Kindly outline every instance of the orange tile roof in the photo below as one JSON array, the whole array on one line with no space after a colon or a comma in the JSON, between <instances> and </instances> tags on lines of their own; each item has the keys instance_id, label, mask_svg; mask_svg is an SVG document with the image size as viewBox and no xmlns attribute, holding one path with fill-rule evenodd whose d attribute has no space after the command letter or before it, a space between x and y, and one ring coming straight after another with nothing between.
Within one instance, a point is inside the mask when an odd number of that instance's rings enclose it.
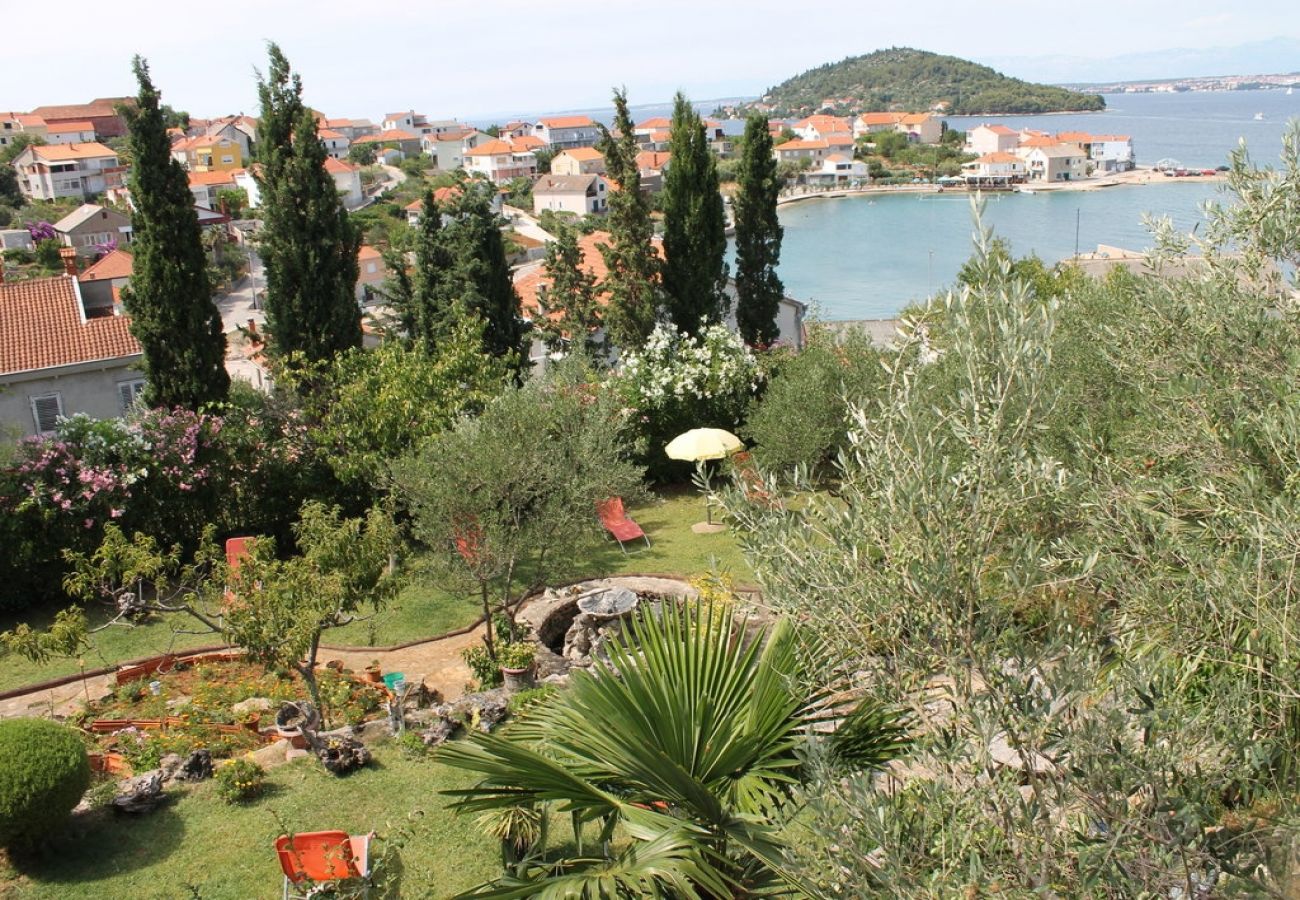
<instances>
[{"instance_id":1,"label":"orange tile roof","mask_svg":"<svg viewBox=\"0 0 1300 900\"><path fill-rule=\"evenodd\" d=\"M544 117L538 120L538 124L542 125L548 128L571 128L592 126L594 124L590 117L579 115L574 115L570 116L566 116Z\"/></svg>"},{"instance_id":2,"label":"orange tile roof","mask_svg":"<svg viewBox=\"0 0 1300 900\"><path fill-rule=\"evenodd\" d=\"M333 174L350 173L359 171L359 166L331 157L327 157L324 164L324 168L328 173Z\"/></svg>"},{"instance_id":3,"label":"orange tile roof","mask_svg":"<svg viewBox=\"0 0 1300 900\"><path fill-rule=\"evenodd\" d=\"M540 149L546 146L544 141L539 137L532 135L525 135L509 139L513 147L517 152Z\"/></svg>"},{"instance_id":4,"label":"orange tile roof","mask_svg":"<svg viewBox=\"0 0 1300 900\"><path fill-rule=\"evenodd\" d=\"M365 143L381 143L418 140L416 136L400 129L396 130L385 131L377 134L362 135L352 142L358 144Z\"/></svg>"},{"instance_id":5,"label":"orange tile roof","mask_svg":"<svg viewBox=\"0 0 1300 900\"><path fill-rule=\"evenodd\" d=\"M1010 153L1004 152L994 152L979 157L975 162L980 163L1019 163L1024 161L1019 157Z\"/></svg>"},{"instance_id":6,"label":"orange tile roof","mask_svg":"<svg viewBox=\"0 0 1300 900\"><path fill-rule=\"evenodd\" d=\"M331 139L335 140L344 138L345 136L339 132L329 128L319 128L317 132L319 138L324 139Z\"/></svg>"},{"instance_id":7,"label":"orange tile roof","mask_svg":"<svg viewBox=\"0 0 1300 900\"><path fill-rule=\"evenodd\" d=\"M382 259L382 253L373 246L362 244L358 252L358 261L371 260L375 260Z\"/></svg>"},{"instance_id":8,"label":"orange tile roof","mask_svg":"<svg viewBox=\"0 0 1300 900\"><path fill-rule=\"evenodd\" d=\"M600 246L608 246L611 241L610 233L603 231L596 231L580 238L578 242L581 255L580 265L583 270L593 276L597 290L597 301L602 305L609 303L609 294L601 289L608 271ZM549 286L552 280L543 264L521 271L514 283L520 302L520 308L525 316L536 316L540 309L538 301L539 286ZM656 239L654 246L656 253L662 256L662 243Z\"/></svg>"},{"instance_id":9,"label":"orange tile roof","mask_svg":"<svg viewBox=\"0 0 1300 900\"><path fill-rule=\"evenodd\" d=\"M823 149L829 149L829 143L825 140L812 140L794 139L778 145L774 149L780 152L788 150Z\"/></svg>"},{"instance_id":10,"label":"orange tile roof","mask_svg":"<svg viewBox=\"0 0 1300 900\"><path fill-rule=\"evenodd\" d=\"M47 131L51 133L60 133L78 131L94 131L94 127L92 123L88 121L82 121L80 122L65 122L47 126Z\"/></svg>"},{"instance_id":11,"label":"orange tile roof","mask_svg":"<svg viewBox=\"0 0 1300 900\"><path fill-rule=\"evenodd\" d=\"M1028 148L1045 147L1054 147L1062 143L1055 138L1044 136L1036 136L1021 140L1020 146Z\"/></svg>"},{"instance_id":12,"label":"orange tile roof","mask_svg":"<svg viewBox=\"0 0 1300 900\"><path fill-rule=\"evenodd\" d=\"M931 118L931 114L927 113L914 113L905 115L900 118L900 123L909 125L916 124L923 124Z\"/></svg>"},{"instance_id":13,"label":"orange tile roof","mask_svg":"<svg viewBox=\"0 0 1300 900\"><path fill-rule=\"evenodd\" d=\"M650 133L648 136L651 141L655 143L663 143L671 141L671 130L658 130Z\"/></svg>"},{"instance_id":14,"label":"orange tile roof","mask_svg":"<svg viewBox=\"0 0 1300 900\"><path fill-rule=\"evenodd\" d=\"M638 168L642 170L655 170L662 169L667 164L671 157L671 153L667 151L642 151L637 154L636 161Z\"/></svg>"},{"instance_id":15,"label":"orange tile roof","mask_svg":"<svg viewBox=\"0 0 1300 900\"><path fill-rule=\"evenodd\" d=\"M9 112L4 115L10 119L17 122L25 128L46 127L47 123L41 116L37 115Z\"/></svg>"},{"instance_id":16,"label":"orange tile roof","mask_svg":"<svg viewBox=\"0 0 1300 900\"><path fill-rule=\"evenodd\" d=\"M1017 132L1004 125L997 124L995 125L989 125L977 126L986 128L996 134L1004 136L1013 135L1017 135Z\"/></svg>"},{"instance_id":17,"label":"orange tile roof","mask_svg":"<svg viewBox=\"0 0 1300 900\"><path fill-rule=\"evenodd\" d=\"M128 252L121 249L116 249L106 255L79 275L79 281L104 280L131 277L133 269L133 256Z\"/></svg>"},{"instance_id":18,"label":"orange tile roof","mask_svg":"<svg viewBox=\"0 0 1300 900\"><path fill-rule=\"evenodd\" d=\"M68 275L0 284L0 374L11 374L101 360L120 359L141 354L140 345L129 332L129 317L118 316L84 319L74 280Z\"/></svg>"},{"instance_id":19,"label":"orange tile roof","mask_svg":"<svg viewBox=\"0 0 1300 900\"><path fill-rule=\"evenodd\" d=\"M461 188L454 186L436 188L433 193L435 203L446 203L452 201L461 196L463 192ZM408 211L413 211L417 212L421 210L423 205L423 198L419 198L406 205L404 209Z\"/></svg>"},{"instance_id":20,"label":"orange tile roof","mask_svg":"<svg viewBox=\"0 0 1300 900\"><path fill-rule=\"evenodd\" d=\"M893 125L898 123L902 117L902 114L891 112L868 112L860 115L858 119L864 126L883 125Z\"/></svg>"},{"instance_id":21,"label":"orange tile roof","mask_svg":"<svg viewBox=\"0 0 1300 900\"><path fill-rule=\"evenodd\" d=\"M38 116L47 121L57 119L83 120L88 118L114 116L116 115L112 102L106 100L102 102L97 101L87 104L56 105L44 106L32 110L30 114Z\"/></svg>"},{"instance_id":22,"label":"orange tile roof","mask_svg":"<svg viewBox=\"0 0 1300 900\"><path fill-rule=\"evenodd\" d=\"M466 152L465 156L487 156L508 154L513 151L512 145L508 141L501 139L494 139L478 146Z\"/></svg>"},{"instance_id":23,"label":"orange tile roof","mask_svg":"<svg viewBox=\"0 0 1300 900\"><path fill-rule=\"evenodd\" d=\"M40 159L51 162L116 156L115 151L97 142L83 143L40 145L29 145L29 149Z\"/></svg>"},{"instance_id":24,"label":"orange tile roof","mask_svg":"<svg viewBox=\"0 0 1300 900\"><path fill-rule=\"evenodd\" d=\"M634 126L636 130L645 130L650 131L666 129L670 127L671 121L669 118L660 116L650 118L638 123Z\"/></svg>"},{"instance_id":25,"label":"orange tile roof","mask_svg":"<svg viewBox=\"0 0 1300 900\"><path fill-rule=\"evenodd\" d=\"M225 171L193 172L187 173L190 186L210 186L230 184L234 183L234 175L236 170L229 170Z\"/></svg>"},{"instance_id":26,"label":"orange tile roof","mask_svg":"<svg viewBox=\"0 0 1300 900\"><path fill-rule=\"evenodd\" d=\"M604 155L598 150L591 147L582 147L562 151L560 155L566 155L579 161L589 161L604 160Z\"/></svg>"}]
</instances>

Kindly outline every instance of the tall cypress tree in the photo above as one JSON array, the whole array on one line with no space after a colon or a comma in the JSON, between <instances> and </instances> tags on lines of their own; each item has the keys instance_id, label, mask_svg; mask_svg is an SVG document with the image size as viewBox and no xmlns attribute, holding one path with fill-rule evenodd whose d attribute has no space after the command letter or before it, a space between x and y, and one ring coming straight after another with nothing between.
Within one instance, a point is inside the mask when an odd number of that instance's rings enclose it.
<instances>
[{"instance_id":1,"label":"tall cypress tree","mask_svg":"<svg viewBox=\"0 0 1300 900\"><path fill-rule=\"evenodd\" d=\"M784 288L777 274L783 230L777 215L777 201L781 187L772 139L766 119L756 114L748 117L743 142L743 154L737 172L737 190L733 200L735 222L737 307L736 318L743 339L751 345L767 345L778 339L777 315Z\"/></svg>"},{"instance_id":2,"label":"tall cypress tree","mask_svg":"<svg viewBox=\"0 0 1300 900\"><path fill-rule=\"evenodd\" d=\"M549 347L556 348L566 335L572 347L585 349L592 354L599 354L605 349L592 339L600 324L600 319L594 275L582 267L582 252L575 229L562 227L555 240L546 245L545 269L551 280L545 292L539 294L542 316L537 328L541 331ZM558 318L552 319L549 314L555 314Z\"/></svg>"},{"instance_id":3,"label":"tall cypress tree","mask_svg":"<svg viewBox=\"0 0 1300 900\"><path fill-rule=\"evenodd\" d=\"M428 190L423 200L420 217L415 235L415 267L410 286L409 303L399 305L399 311L411 337L421 339L430 347L435 346L444 333L448 323L452 298L448 296L447 283L452 276L455 259L442 225L442 210L434 198L433 191Z\"/></svg>"},{"instance_id":4,"label":"tall cypress tree","mask_svg":"<svg viewBox=\"0 0 1300 900\"><path fill-rule=\"evenodd\" d=\"M525 324L520 315L518 296L514 288L501 231L501 218L491 209L491 192L487 185L468 184L458 205L456 221L448 230L458 245L457 265L461 275L458 292L454 279L449 279L446 288L457 293L461 308L477 313L484 322L484 350L496 356L515 354L523 361Z\"/></svg>"},{"instance_id":5,"label":"tall cypress tree","mask_svg":"<svg viewBox=\"0 0 1300 900\"><path fill-rule=\"evenodd\" d=\"M361 343L360 311L355 296L361 235L343 207L333 179L325 169L326 151L318 137L314 113L302 103L301 82L276 44L269 45L270 65L267 76L258 80L261 116L257 134L257 166L254 170L261 194L261 215L264 223L260 245L265 265L267 326L273 351L282 358L300 352L308 362L324 360Z\"/></svg>"},{"instance_id":6,"label":"tall cypress tree","mask_svg":"<svg viewBox=\"0 0 1300 900\"><path fill-rule=\"evenodd\" d=\"M663 284L666 312L681 332L694 335L704 325L719 321L725 311L727 272L724 204L720 192L715 158L709 147L703 122L681 92L675 96L670 139L670 163L664 177L663 205L665 214Z\"/></svg>"},{"instance_id":7,"label":"tall cypress tree","mask_svg":"<svg viewBox=\"0 0 1300 900\"><path fill-rule=\"evenodd\" d=\"M173 159L159 100L161 96L151 81L146 61L137 55L132 62L139 89L136 106L122 106L129 124L129 148L134 160L129 183L133 205L133 273L125 301L131 320L131 331L143 347L146 404L157 407L185 407L193 410L226 399L230 380L225 367L226 344L221 318L212 297L201 233L186 173L180 163Z\"/></svg>"},{"instance_id":8,"label":"tall cypress tree","mask_svg":"<svg viewBox=\"0 0 1300 900\"><path fill-rule=\"evenodd\" d=\"M628 109L625 89L614 92L616 136L604 130L598 149L605 155L608 176L617 182L618 190L611 193L607 221L611 243L600 248L609 272L603 284L610 295L604 317L606 334L614 345L628 349L640 348L654 328L660 304L660 262L652 243L653 231L649 202L640 189L640 173L636 158L639 149Z\"/></svg>"}]
</instances>

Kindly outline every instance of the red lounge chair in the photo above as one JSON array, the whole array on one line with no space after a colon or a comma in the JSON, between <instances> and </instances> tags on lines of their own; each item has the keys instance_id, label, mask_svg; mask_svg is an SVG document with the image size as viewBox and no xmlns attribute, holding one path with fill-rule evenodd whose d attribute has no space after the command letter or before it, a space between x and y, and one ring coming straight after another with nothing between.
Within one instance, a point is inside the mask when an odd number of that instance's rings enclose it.
<instances>
[{"instance_id":1,"label":"red lounge chair","mask_svg":"<svg viewBox=\"0 0 1300 900\"><path fill-rule=\"evenodd\" d=\"M351 836L345 831L318 831L279 836L274 843L284 875L283 900L306 900L319 894L318 889L321 885L340 880L361 880L363 884L361 896L368 896L370 872L369 863L369 848L374 832L365 835Z\"/></svg>"},{"instance_id":2,"label":"red lounge chair","mask_svg":"<svg viewBox=\"0 0 1300 900\"><path fill-rule=\"evenodd\" d=\"M649 548L650 544L648 537L637 523L626 515L621 497L612 497L598 504L597 511L603 526L618 542L623 552L628 552L624 542L643 539Z\"/></svg>"}]
</instances>

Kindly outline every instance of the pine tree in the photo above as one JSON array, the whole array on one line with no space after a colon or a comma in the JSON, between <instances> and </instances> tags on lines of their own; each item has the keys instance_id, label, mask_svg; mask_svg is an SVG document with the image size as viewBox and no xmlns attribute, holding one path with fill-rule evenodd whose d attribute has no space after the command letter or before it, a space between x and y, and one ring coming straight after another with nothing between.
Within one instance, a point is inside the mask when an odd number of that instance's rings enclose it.
<instances>
[{"instance_id":1,"label":"pine tree","mask_svg":"<svg viewBox=\"0 0 1300 900\"><path fill-rule=\"evenodd\" d=\"M773 153L773 143L766 118L752 114L747 121L743 142L743 154L737 172L737 190L733 200L735 224L736 257L737 321L742 338L751 345L769 345L778 338L777 316L784 288L777 274L783 230L777 215L777 201L781 187L777 163Z\"/></svg>"},{"instance_id":2,"label":"pine tree","mask_svg":"<svg viewBox=\"0 0 1300 900\"><path fill-rule=\"evenodd\" d=\"M425 195L415 236L415 269L410 285L410 304L399 308L410 337L422 340L430 347L436 346L447 327L453 299L448 293L448 282L452 278L455 261L449 238L442 225L443 212L430 189Z\"/></svg>"},{"instance_id":3,"label":"pine tree","mask_svg":"<svg viewBox=\"0 0 1300 900\"><path fill-rule=\"evenodd\" d=\"M605 130L598 147L605 157L608 175L619 187L611 193L607 220L611 241L600 248L609 272L603 284L610 296L604 317L606 334L614 345L627 349L639 348L654 329L660 302L660 262L652 243L653 231L648 200L640 189L640 173L636 158L639 149L628 110L625 90L616 90L614 94L616 136Z\"/></svg>"},{"instance_id":4,"label":"pine tree","mask_svg":"<svg viewBox=\"0 0 1300 900\"><path fill-rule=\"evenodd\" d=\"M456 208L454 223L446 229L456 253L456 267L440 290L458 300L461 308L476 313L484 322L484 351L499 357L515 354L521 361L526 358L524 351L525 324L519 313L519 298L514 288L501 231L501 219L491 208L491 189L488 185L473 184L467 186Z\"/></svg>"},{"instance_id":5,"label":"pine tree","mask_svg":"<svg viewBox=\"0 0 1300 900\"><path fill-rule=\"evenodd\" d=\"M703 122L681 92L675 96L671 130L670 163L664 177L663 207L665 215L663 280L664 300L668 316L681 332L693 335L704 325L720 321L726 309L727 266L724 261L726 246L724 204L720 193L716 161L709 147Z\"/></svg>"},{"instance_id":6,"label":"pine tree","mask_svg":"<svg viewBox=\"0 0 1300 900\"><path fill-rule=\"evenodd\" d=\"M556 349L567 336L571 346L584 349L594 356L601 355L604 349L593 337L601 325L594 275L582 267L582 251L575 231L564 226L546 247L545 270L551 280L544 293L539 293L541 312L538 327L550 348Z\"/></svg>"},{"instance_id":7,"label":"pine tree","mask_svg":"<svg viewBox=\"0 0 1300 900\"><path fill-rule=\"evenodd\" d=\"M139 86L137 104L122 106L129 125L129 145L134 160L129 183L134 208L132 278L124 299L131 318L131 330L143 349L145 385L144 401L152 407L183 407L194 410L226 398L230 382L225 366L226 342L218 309L213 302L201 232L184 168L172 156L158 90L153 86L146 61L136 55L132 67Z\"/></svg>"},{"instance_id":8,"label":"pine tree","mask_svg":"<svg viewBox=\"0 0 1300 900\"><path fill-rule=\"evenodd\" d=\"M355 296L361 236L341 203L334 181L325 169L326 151L318 137L314 113L302 103L301 82L276 44L271 44L269 75L259 79L261 118L257 131L258 165L254 170L261 193L261 214L264 224L260 244L265 266L267 326L273 351L282 359L298 353L308 362L324 360L361 343L360 311Z\"/></svg>"}]
</instances>

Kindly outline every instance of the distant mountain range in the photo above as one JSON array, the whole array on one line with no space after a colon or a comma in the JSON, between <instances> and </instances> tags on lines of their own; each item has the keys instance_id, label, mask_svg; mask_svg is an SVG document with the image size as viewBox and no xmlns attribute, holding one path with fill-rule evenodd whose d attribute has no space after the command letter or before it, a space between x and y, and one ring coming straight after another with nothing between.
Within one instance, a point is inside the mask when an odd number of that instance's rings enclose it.
<instances>
[{"instance_id":1,"label":"distant mountain range","mask_svg":"<svg viewBox=\"0 0 1300 900\"><path fill-rule=\"evenodd\" d=\"M827 108L839 113L898 109L916 111L928 110L942 104L953 114L1024 113L1104 109L1105 101L1099 96L1008 77L988 67L960 58L904 47L895 47L822 65L784 81L766 92L763 99L778 115L799 115Z\"/></svg>"},{"instance_id":2,"label":"distant mountain range","mask_svg":"<svg viewBox=\"0 0 1300 900\"><path fill-rule=\"evenodd\" d=\"M1124 81L1158 80L1220 75L1246 75L1300 71L1300 39L1280 37L1231 47L1171 49L1121 55L1104 59L1064 56L1007 56L983 58L982 62L1022 78L1057 84L1110 83Z\"/></svg>"}]
</instances>

